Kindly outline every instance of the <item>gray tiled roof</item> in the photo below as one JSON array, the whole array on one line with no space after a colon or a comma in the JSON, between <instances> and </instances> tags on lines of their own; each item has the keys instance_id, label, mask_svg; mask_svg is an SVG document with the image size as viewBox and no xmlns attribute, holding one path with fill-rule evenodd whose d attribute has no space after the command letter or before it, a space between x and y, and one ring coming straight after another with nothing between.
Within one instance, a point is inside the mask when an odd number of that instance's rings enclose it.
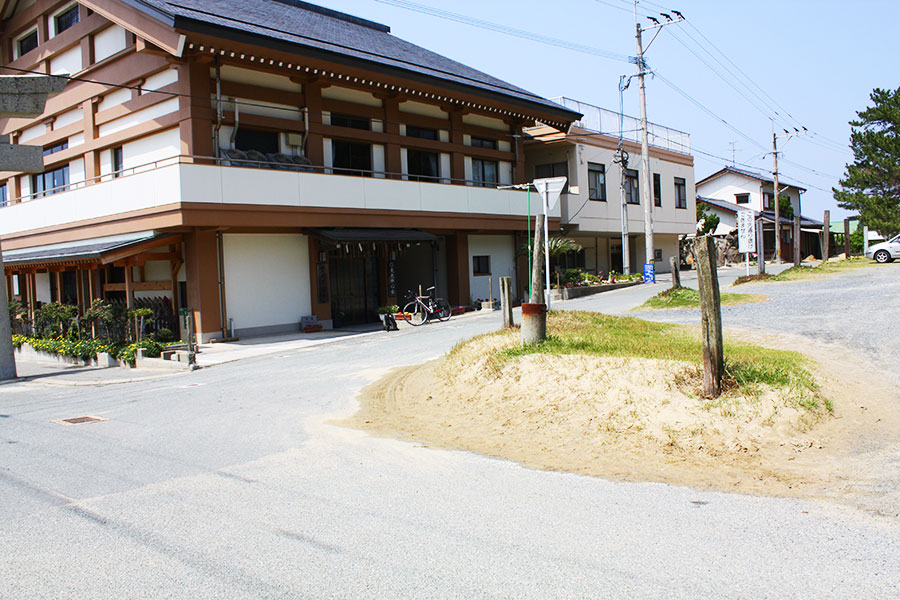
<instances>
[{"instance_id":1,"label":"gray tiled roof","mask_svg":"<svg viewBox=\"0 0 900 600\"><path fill-rule=\"evenodd\" d=\"M203 31L210 26L263 37L288 44L339 55L417 74L493 94L499 94L516 101L534 105L558 114L562 120L576 119L581 115L528 91L391 35L389 27L297 0L130 0L135 7L155 9L172 17L176 27L188 30Z\"/></svg>"}]
</instances>

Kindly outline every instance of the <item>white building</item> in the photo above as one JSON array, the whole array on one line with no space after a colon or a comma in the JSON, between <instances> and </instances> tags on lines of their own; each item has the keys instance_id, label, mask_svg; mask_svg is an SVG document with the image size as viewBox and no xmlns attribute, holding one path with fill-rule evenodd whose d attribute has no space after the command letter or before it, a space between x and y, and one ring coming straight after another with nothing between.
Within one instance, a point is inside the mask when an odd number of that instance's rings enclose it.
<instances>
[{"instance_id":1,"label":"white building","mask_svg":"<svg viewBox=\"0 0 900 600\"><path fill-rule=\"evenodd\" d=\"M526 146L526 170L530 177L568 176L568 191L561 196L560 234L575 239L585 249L565 265L605 274L612 270L622 272L622 198L621 187L622 167L614 162L618 142L618 113L566 98L555 98L556 102L584 115L566 134L543 127L526 130L535 140ZM656 272L668 272L670 256L679 256L679 237L694 232L696 223L694 173L689 134L650 123L649 129L651 190ZM631 271L638 273L645 262L644 217L640 190L641 150L639 140L639 120L625 116L623 144L629 156L625 182L625 199L628 221Z\"/></svg>"}]
</instances>

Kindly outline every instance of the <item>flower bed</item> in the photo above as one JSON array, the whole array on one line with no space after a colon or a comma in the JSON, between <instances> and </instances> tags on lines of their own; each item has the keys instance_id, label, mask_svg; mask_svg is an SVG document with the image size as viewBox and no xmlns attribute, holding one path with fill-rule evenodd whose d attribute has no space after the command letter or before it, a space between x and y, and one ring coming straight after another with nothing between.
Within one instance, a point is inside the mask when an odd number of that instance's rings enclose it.
<instances>
[{"instance_id":1,"label":"flower bed","mask_svg":"<svg viewBox=\"0 0 900 600\"><path fill-rule=\"evenodd\" d=\"M16 334L12 336L12 344L23 356L34 359L70 359L63 361L78 364L97 364L99 356L108 355L113 362L120 361L133 364L135 360L137 349L142 347L146 350L145 355L149 357L159 357L162 351L163 345L151 339L145 339L140 342L129 344L110 344L103 340L91 339L73 340L61 337L51 338L38 338Z\"/></svg>"}]
</instances>

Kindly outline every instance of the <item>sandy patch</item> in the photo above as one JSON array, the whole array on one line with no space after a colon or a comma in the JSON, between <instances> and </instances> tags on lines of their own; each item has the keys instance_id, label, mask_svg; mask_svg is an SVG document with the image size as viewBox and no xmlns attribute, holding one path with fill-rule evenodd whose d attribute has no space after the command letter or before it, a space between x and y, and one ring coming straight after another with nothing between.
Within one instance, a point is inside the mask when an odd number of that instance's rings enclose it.
<instances>
[{"instance_id":1,"label":"sandy patch","mask_svg":"<svg viewBox=\"0 0 900 600\"><path fill-rule=\"evenodd\" d=\"M583 356L526 355L497 368L487 357L500 348L519 342L517 331L504 336L490 336L468 344L446 357L420 366L398 369L362 391L358 413L336 423L441 448L460 449L516 461L528 467L635 481L654 481L751 493L828 497L884 513L895 514L900 500L898 485L886 494L884 482L900 477L889 461L899 447L900 420L891 409L897 394L868 373L861 377L846 376L846 352L816 346L817 375L825 394L835 402L835 415L816 417L791 406L777 390L762 389L749 398L733 396L712 403L692 393L690 381L696 367L676 361ZM784 340L793 349L812 346L799 337Z\"/></svg>"}]
</instances>

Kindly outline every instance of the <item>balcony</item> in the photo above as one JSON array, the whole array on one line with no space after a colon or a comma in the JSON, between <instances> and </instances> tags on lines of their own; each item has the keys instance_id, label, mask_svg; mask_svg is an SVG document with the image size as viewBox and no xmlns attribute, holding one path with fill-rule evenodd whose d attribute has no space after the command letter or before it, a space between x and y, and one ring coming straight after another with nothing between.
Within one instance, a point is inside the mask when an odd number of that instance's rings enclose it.
<instances>
[{"instance_id":1,"label":"balcony","mask_svg":"<svg viewBox=\"0 0 900 600\"><path fill-rule=\"evenodd\" d=\"M583 115L582 119L575 122L574 126L583 128L590 131L614 137L619 137L619 113L565 97L559 97L551 100ZM691 154L690 134L677 130L652 123L648 123L648 141L649 145L684 154ZM640 119L628 116L623 116L622 137L633 142L640 143Z\"/></svg>"},{"instance_id":2,"label":"balcony","mask_svg":"<svg viewBox=\"0 0 900 600\"><path fill-rule=\"evenodd\" d=\"M183 203L334 208L341 210L386 210L514 216L524 217L528 214L527 195L521 191L479 187L473 182L463 185L391 179L402 175L372 172L365 176L340 175L335 168L304 166L289 170L274 164L255 163L252 167L216 164L215 159L186 156L176 156L121 171L114 176L105 175L90 182L79 182L45 192L41 197L33 195L11 200L7 206L0 208L0 235L4 235ZM532 212L540 203L539 196L532 197ZM559 218L559 205L549 216Z\"/></svg>"}]
</instances>

